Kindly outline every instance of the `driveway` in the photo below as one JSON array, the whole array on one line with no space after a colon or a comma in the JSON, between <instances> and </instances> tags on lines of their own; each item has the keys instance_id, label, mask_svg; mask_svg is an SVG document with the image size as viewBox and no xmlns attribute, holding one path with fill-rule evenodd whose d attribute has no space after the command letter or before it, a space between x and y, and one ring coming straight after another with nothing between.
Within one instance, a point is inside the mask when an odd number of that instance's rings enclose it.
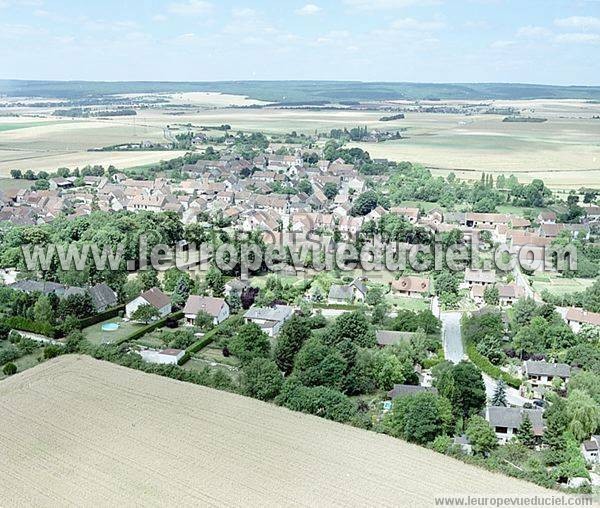
<instances>
[{"instance_id":1,"label":"driveway","mask_svg":"<svg viewBox=\"0 0 600 508\"><path fill-rule=\"evenodd\" d=\"M507 385L506 388L506 399L508 404L514 406L518 406L522 407L525 402L530 402L532 401L521 396L518 390L514 388ZM497 380L493 379L488 375L482 372L482 374L486 390L486 395L489 401L492 398L497 384Z\"/></svg>"},{"instance_id":2,"label":"driveway","mask_svg":"<svg viewBox=\"0 0 600 508\"><path fill-rule=\"evenodd\" d=\"M455 364L460 362L464 357L465 354L462 342L460 322L462 316L462 312L442 312L440 316L442 323L442 334L445 359Z\"/></svg>"}]
</instances>

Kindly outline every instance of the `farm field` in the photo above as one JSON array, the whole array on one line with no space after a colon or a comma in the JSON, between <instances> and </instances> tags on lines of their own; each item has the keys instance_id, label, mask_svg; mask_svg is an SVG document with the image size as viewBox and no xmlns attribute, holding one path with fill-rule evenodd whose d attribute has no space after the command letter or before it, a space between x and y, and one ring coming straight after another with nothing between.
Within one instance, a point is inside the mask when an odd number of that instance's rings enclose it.
<instances>
[{"instance_id":1,"label":"farm field","mask_svg":"<svg viewBox=\"0 0 600 508\"><path fill-rule=\"evenodd\" d=\"M494 474L400 440L282 409L256 400L148 374L80 356L62 356L0 383L0 425L3 429L3 452L0 456L1 491L5 504L48 505L206 505L249 506L258 505L433 506L435 495L547 495L551 493L529 483Z\"/></svg>"},{"instance_id":2,"label":"farm field","mask_svg":"<svg viewBox=\"0 0 600 508\"><path fill-rule=\"evenodd\" d=\"M259 131L269 134L281 134L295 131L309 135L330 130L366 126L371 130L404 130L405 139L375 143L351 143L368 151L372 157L421 163L431 168L434 173L446 176L451 170L462 179L479 179L483 170L494 175L514 173L524 182L540 177L548 186L556 188L575 188L585 185L594 186L600 179L600 121L591 117L600 114L600 104L572 100L520 101L488 101L499 108L512 106L520 110L522 115L549 118L545 123L502 122L503 115L407 112L404 119L385 122L378 120L387 114L385 110L250 108L233 108L228 106L248 106L259 102L241 96L202 92L175 94L155 94L169 102L138 110L135 117L87 118L57 120L52 114L53 108L8 108L11 113L21 117L0 117L0 174L6 174L12 169L52 170L62 166L71 167L89 164L112 164L121 168L140 166L182 154L175 152L86 153L91 148L144 140L165 141L165 127L230 125L233 131ZM435 105L459 106L466 103L449 101Z\"/></svg>"}]
</instances>

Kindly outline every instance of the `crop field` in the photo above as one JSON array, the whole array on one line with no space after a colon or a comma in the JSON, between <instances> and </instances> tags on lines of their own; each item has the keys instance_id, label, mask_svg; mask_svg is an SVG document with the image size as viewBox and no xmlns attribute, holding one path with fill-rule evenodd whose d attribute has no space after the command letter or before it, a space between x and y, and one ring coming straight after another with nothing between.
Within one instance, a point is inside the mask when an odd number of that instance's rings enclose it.
<instances>
[{"instance_id":1,"label":"crop field","mask_svg":"<svg viewBox=\"0 0 600 508\"><path fill-rule=\"evenodd\" d=\"M399 440L286 410L259 401L132 370L80 356L62 356L0 382L0 419L2 451L0 458L0 490L4 505L64 506L68 505L277 506L433 506L434 495L542 495L551 493L533 485L476 468Z\"/></svg>"},{"instance_id":2,"label":"crop field","mask_svg":"<svg viewBox=\"0 0 600 508\"><path fill-rule=\"evenodd\" d=\"M524 182L538 177L554 188L576 188L582 186L596 186L600 180L600 120L591 117L600 115L600 104L576 100L496 101L493 106L518 108L523 116L537 116L547 118L545 123L502 122L503 115L407 112L404 119L381 123L380 118L389 113L379 110L326 109L234 108L228 106L247 106L260 102L243 96L203 92L189 92L177 94L156 94L169 102L138 110L137 116L126 117L66 119L58 120L52 116L53 108L8 108L10 113L21 116L0 118L0 174L6 174L11 169L51 170L63 166L71 167L89 164L112 164L121 168L139 166L180 155L174 152L154 152L102 153L86 152L91 148L145 140L159 142L165 140L165 128L183 125L206 126L231 125L233 131L259 131L269 134L281 134L295 131L306 134L365 125L371 130L403 130L404 139L377 143L352 143L368 151L372 157L411 161L424 164L437 174L445 175L452 171L462 179L479 179L482 171L494 174L515 174ZM435 105L459 106L465 102L448 101Z\"/></svg>"}]
</instances>

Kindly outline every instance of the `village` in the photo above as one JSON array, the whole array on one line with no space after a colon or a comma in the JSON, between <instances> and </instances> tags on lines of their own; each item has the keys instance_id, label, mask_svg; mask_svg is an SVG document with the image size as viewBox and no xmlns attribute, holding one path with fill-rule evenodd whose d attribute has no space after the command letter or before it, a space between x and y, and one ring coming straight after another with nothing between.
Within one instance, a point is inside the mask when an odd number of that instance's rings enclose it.
<instances>
[{"instance_id":1,"label":"village","mask_svg":"<svg viewBox=\"0 0 600 508\"><path fill-rule=\"evenodd\" d=\"M524 449L506 448L521 458L502 458L499 470L522 477L535 473L546 486L557 484L583 491L600 484L600 447L597 382L600 373L597 240L600 211L594 192L571 193L565 202L539 186L482 179L472 185L434 176L416 165L369 158L367 153L330 141L327 146L269 146L244 157L236 148L246 137L232 136L220 152L207 147L205 137L193 138L197 149L189 157L142 174L94 167L43 175L31 187L0 192L0 219L9 253L2 258L2 329L8 353L1 350L5 376L73 348L101 358L109 348L123 362L185 380L234 390L306 412L316 411L291 399L313 397L301 391L329 387L338 398L328 418L392 434L453 455L488 457L495 449L517 443ZM279 243L292 251L316 240L330 250L341 244L397 244L431 248L438 239L445 245L469 245L469 259L478 254L478 263L459 272L428 270L369 271L357 268L318 272L307 258L298 266L288 262L274 274L261 267L243 278L238 267L226 272L207 260L189 262L181 269L127 271L116 283L100 274L67 277L64 271L25 268L16 248L38 230L46 242L60 236L55 224L68 225L73 242L84 238L89 218L123 225L139 216L150 229L153 216L175 222L169 243L184 248L192 243L233 241L245 233L263 247ZM552 262L500 270L490 265L499 246L512 254L525 251L529 261L547 261L545 250L575 242L585 269L563 273ZM413 404L432 404L441 412L428 435L412 434L403 416ZM429 185L443 194L445 186L465 202L419 197ZM537 193L532 204L518 205L510 199L518 194ZM301 383L282 391L282 382L293 374ZM444 416L439 400L450 401L449 415ZM348 400L362 408L355 414L344 406ZM273 387L255 378L269 374ZM414 189L408 200L398 189ZM350 353L339 346L350 339ZM557 456L543 463L549 449ZM469 204L467 194L482 193ZM513 460L528 464L510 467Z\"/></svg>"}]
</instances>

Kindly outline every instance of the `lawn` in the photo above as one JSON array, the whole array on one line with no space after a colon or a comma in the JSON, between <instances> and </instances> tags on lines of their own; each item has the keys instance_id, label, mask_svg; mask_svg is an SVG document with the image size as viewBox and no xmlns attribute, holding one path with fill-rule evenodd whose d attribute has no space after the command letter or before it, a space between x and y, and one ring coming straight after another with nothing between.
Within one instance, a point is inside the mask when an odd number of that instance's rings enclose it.
<instances>
[{"instance_id":1,"label":"lawn","mask_svg":"<svg viewBox=\"0 0 600 508\"><path fill-rule=\"evenodd\" d=\"M532 285L534 290L539 293L546 290L555 295L571 294L583 291L594 283L594 279L572 279L557 277L540 275L532 277L533 281Z\"/></svg>"},{"instance_id":2,"label":"lawn","mask_svg":"<svg viewBox=\"0 0 600 508\"><path fill-rule=\"evenodd\" d=\"M397 297L392 296L388 295L386 298L388 303L392 305L395 310L409 310L417 312L429 309L430 306L429 301L421 298Z\"/></svg>"},{"instance_id":3,"label":"lawn","mask_svg":"<svg viewBox=\"0 0 600 508\"><path fill-rule=\"evenodd\" d=\"M144 326L143 324L123 321L123 319L117 317L91 326L84 329L83 332L86 337L91 343L96 344L114 343L115 342L125 338L140 328ZM114 331L103 331L101 328L104 323L119 323L119 328Z\"/></svg>"}]
</instances>

